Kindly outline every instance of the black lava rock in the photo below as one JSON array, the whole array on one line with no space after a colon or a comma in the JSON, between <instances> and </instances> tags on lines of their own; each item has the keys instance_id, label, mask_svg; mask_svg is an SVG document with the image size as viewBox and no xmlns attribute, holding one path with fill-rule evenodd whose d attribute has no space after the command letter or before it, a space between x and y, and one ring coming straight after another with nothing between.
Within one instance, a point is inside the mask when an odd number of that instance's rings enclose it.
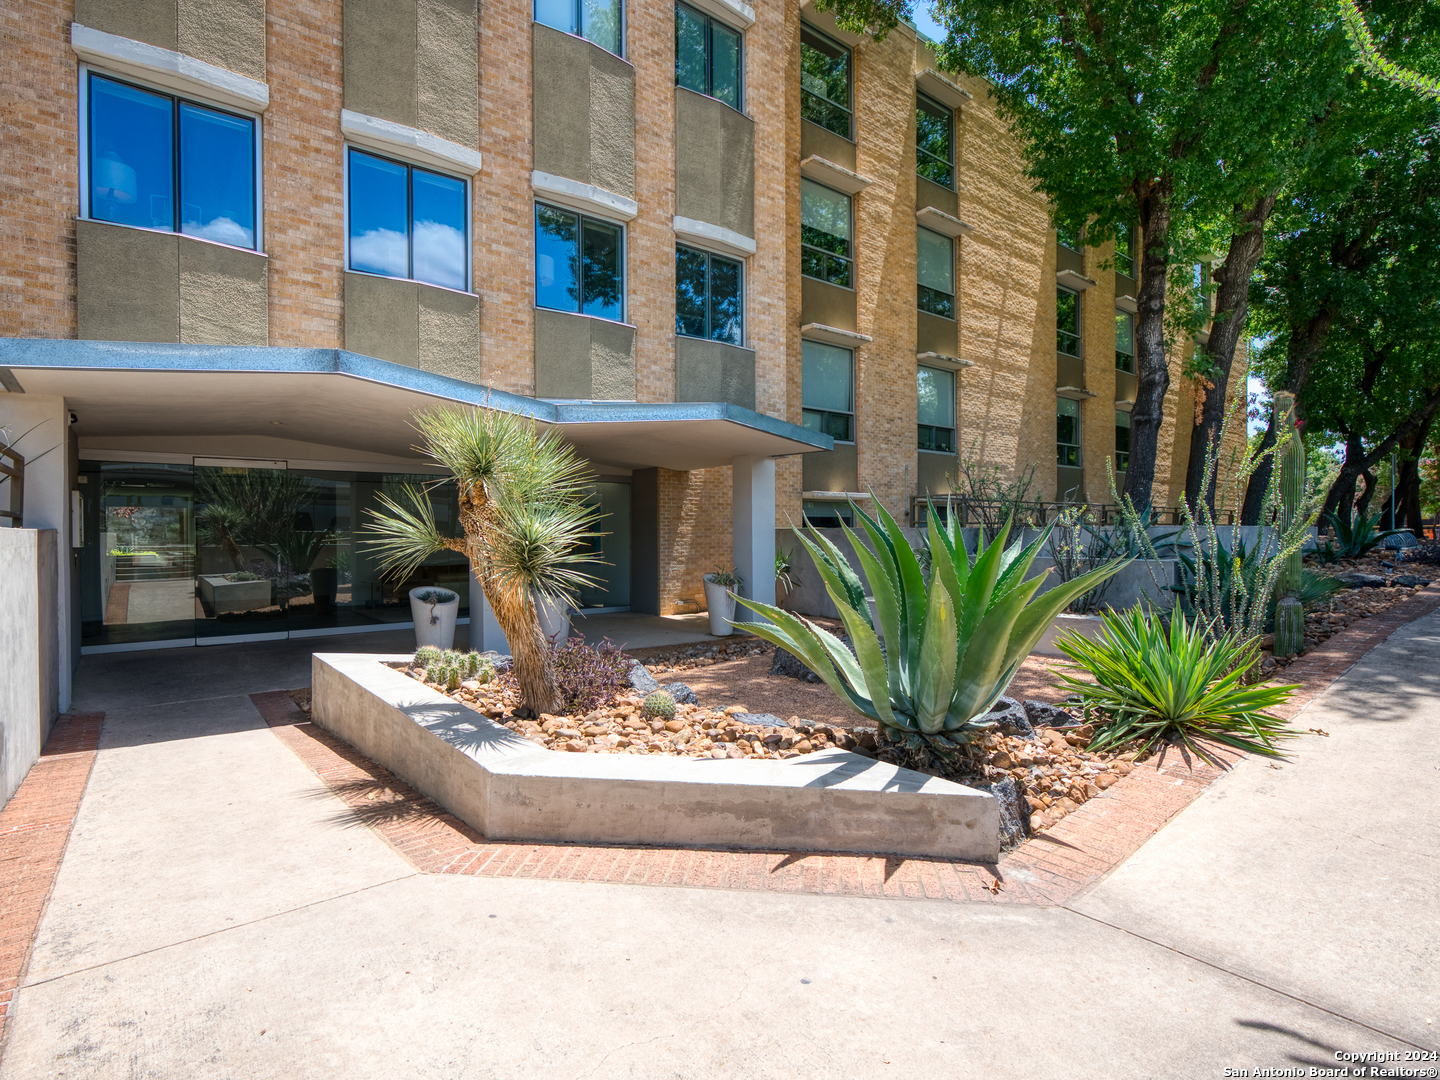
<instances>
[{"instance_id":1,"label":"black lava rock","mask_svg":"<svg viewBox=\"0 0 1440 1080\"><path fill-rule=\"evenodd\" d=\"M1000 809L1000 838L1002 850L1009 850L1019 845L1031 834L1030 819L1030 808L1020 783L1011 776L990 784L978 786L978 790L987 791L995 797Z\"/></svg>"},{"instance_id":2,"label":"black lava rock","mask_svg":"<svg viewBox=\"0 0 1440 1080\"><path fill-rule=\"evenodd\" d=\"M1395 577L1392 581L1393 586L1408 587L1423 586L1428 584L1428 580L1420 576L1407 574Z\"/></svg>"},{"instance_id":3,"label":"black lava rock","mask_svg":"<svg viewBox=\"0 0 1440 1080\"><path fill-rule=\"evenodd\" d=\"M647 695L659 689L660 685L639 661L632 661L629 673L629 681L631 686L642 695Z\"/></svg>"},{"instance_id":4,"label":"black lava rock","mask_svg":"<svg viewBox=\"0 0 1440 1080\"><path fill-rule=\"evenodd\" d=\"M661 688L672 697L677 704L685 704L698 705L699 701L697 695L688 685L681 682L676 682L665 686Z\"/></svg>"},{"instance_id":5,"label":"black lava rock","mask_svg":"<svg viewBox=\"0 0 1440 1080\"><path fill-rule=\"evenodd\" d=\"M1000 697L982 720L995 724L997 730L1007 735L1025 738L1033 738L1035 733L1026 708L1014 699L1007 697Z\"/></svg>"},{"instance_id":6,"label":"black lava rock","mask_svg":"<svg viewBox=\"0 0 1440 1080\"><path fill-rule=\"evenodd\" d=\"M1335 575L1336 580L1340 581L1348 589L1374 588L1383 588L1386 583L1383 576L1358 572L1349 572Z\"/></svg>"},{"instance_id":7,"label":"black lava rock","mask_svg":"<svg viewBox=\"0 0 1440 1080\"><path fill-rule=\"evenodd\" d=\"M1033 727L1047 727L1060 728L1080 726L1080 721L1064 709L1052 704L1035 700L1024 701L1024 708Z\"/></svg>"}]
</instances>

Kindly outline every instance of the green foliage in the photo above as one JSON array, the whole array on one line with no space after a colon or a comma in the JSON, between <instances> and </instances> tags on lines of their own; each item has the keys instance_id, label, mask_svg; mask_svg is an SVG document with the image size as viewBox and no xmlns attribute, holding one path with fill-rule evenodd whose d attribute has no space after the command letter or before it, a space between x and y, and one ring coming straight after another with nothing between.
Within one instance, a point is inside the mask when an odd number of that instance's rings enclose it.
<instances>
[{"instance_id":1,"label":"green foliage","mask_svg":"<svg viewBox=\"0 0 1440 1080\"><path fill-rule=\"evenodd\" d=\"M642 707L642 714L648 717L668 720L674 717L676 710L676 704L674 698L668 693L662 690L658 690L649 694L644 700Z\"/></svg>"},{"instance_id":2,"label":"green foliage","mask_svg":"<svg viewBox=\"0 0 1440 1080\"><path fill-rule=\"evenodd\" d=\"M794 567L792 554L777 546L775 558L775 565L776 583L783 591L783 595L787 595L798 585L798 573Z\"/></svg>"},{"instance_id":3,"label":"green foliage","mask_svg":"<svg viewBox=\"0 0 1440 1080\"><path fill-rule=\"evenodd\" d=\"M730 589L737 589L743 587L743 580L739 573L737 568L729 568L717 567L717 569L704 577L712 583Z\"/></svg>"},{"instance_id":4,"label":"green foliage","mask_svg":"<svg viewBox=\"0 0 1440 1080\"><path fill-rule=\"evenodd\" d=\"M1394 83L1405 89L1428 98L1440 100L1440 80L1402 67L1386 59L1376 46L1367 23L1354 0L1336 0L1348 39L1357 56L1358 62L1366 72Z\"/></svg>"},{"instance_id":5,"label":"green foliage","mask_svg":"<svg viewBox=\"0 0 1440 1080\"><path fill-rule=\"evenodd\" d=\"M1324 521L1335 534L1336 546L1331 549L1328 540L1326 546L1336 559L1356 559L1364 556L1381 545L1387 537L1408 532L1404 529L1376 530L1382 511L1372 515L1357 512L1353 519L1343 511L1338 514L1327 514Z\"/></svg>"},{"instance_id":6,"label":"green foliage","mask_svg":"<svg viewBox=\"0 0 1440 1080\"><path fill-rule=\"evenodd\" d=\"M1317 609L1328 602L1331 598L1346 588L1345 584L1330 575L1317 573L1305 568L1301 574L1301 584L1294 594L1306 611Z\"/></svg>"},{"instance_id":7,"label":"green foliage","mask_svg":"<svg viewBox=\"0 0 1440 1080\"><path fill-rule=\"evenodd\" d=\"M1094 677L1095 683L1066 674L1061 684L1080 698L1087 718L1097 723L1097 731L1089 746L1092 751L1110 749L1135 740L1143 753L1162 740L1177 742L1205 761L1216 761L1201 739L1266 756L1279 757L1277 742L1299 733L1268 711L1282 704L1297 685L1243 685L1242 676L1254 663L1255 643L1174 611L1168 620L1137 607L1126 613L1104 612L1102 629L1095 641L1078 634L1064 635L1056 645Z\"/></svg>"},{"instance_id":8,"label":"green foliage","mask_svg":"<svg viewBox=\"0 0 1440 1080\"><path fill-rule=\"evenodd\" d=\"M1119 570L1124 563L1109 563L1035 597L1046 576L1025 577L1050 534L1048 529L1029 546L1007 545L1009 522L987 547L982 535L972 556L952 515L942 528L935 514L928 515L928 533L933 563L928 582L900 526L877 500L877 521L851 502L851 509L871 544L867 547L849 526L843 530L862 567L863 582L837 547L816 529L796 530L841 617L854 651L830 631L771 605L740 599L739 603L771 620L747 624L747 629L795 655L853 709L880 724L912 750L928 748L943 759L952 759L989 725L983 719L1052 620L1076 598ZM884 648L871 615L866 595L873 596Z\"/></svg>"},{"instance_id":9,"label":"green foliage","mask_svg":"<svg viewBox=\"0 0 1440 1080\"><path fill-rule=\"evenodd\" d=\"M443 652L436 646L427 645L418 648L414 656L414 664L418 666L427 667L431 664L439 662L443 657Z\"/></svg>"},{"instance_id":10,"label":"green foliage","mask_svg":"<svg viewBox=\"0 0 1440 1080\"><path fill-rule=\"evenodd\" d=\"M287 470L261 469L227 472L217 469L197 469L195 527L200 541L222 548L238 571L241 567L240 547L248 546L261 550L282 574L304 574L314 567L326 546L336 542L335 532L299 528L303 508L316 501L322 492L311 479Z\"/></svg>"}]
</instances>

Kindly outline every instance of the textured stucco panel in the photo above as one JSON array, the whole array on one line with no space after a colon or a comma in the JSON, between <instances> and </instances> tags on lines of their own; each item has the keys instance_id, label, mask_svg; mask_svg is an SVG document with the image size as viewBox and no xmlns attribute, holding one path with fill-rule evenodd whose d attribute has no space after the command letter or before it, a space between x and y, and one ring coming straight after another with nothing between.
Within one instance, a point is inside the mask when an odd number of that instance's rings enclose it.
<instances>
[{"instance_id":1,"label":"textured stucco panel","mask_svg":"<svg viewBox=\"0 0 1440 1080\"><path fill-rule=\"evenodd\" d=\"M935 352L949 356L957 356L958 340L958 322L916 310L916 352Z\"/></svg>"},{"instance_id":2,"label":"textured stucco panel","mask_svg":"<svg viewBox=\"0 0 1440 1080\"><path fill-rule=\"evenodd\" d=\"M635 74L630 65L606 52L586 43L590 55L589 90L590 103L589 112L589 182L606 190L630 197L635 195Z\"/></svg>"},{"instance_id":3,"label":"textured stucco panel","mask_svg":"<svg viewBox=\"0 0 1440 1080\"><path fill-rule=\"evenodd\" d=\"M755 405L755 379L756 357L754 351L719 342L689 337L676 336L676 401L725 401L753 409Z\"/></svg>"},{"instance_id":4,"label":"textured stucco panel","mask_svg":"<svg viewBox=\"0 0 1440 1080\"><path fill-rule=\"evenodd\" d=\"M179 51L220 67L263 81L266 77L266 23L265 0L179 0L177 7L177 38Z\"/></svg>"},{"instance_id":5,"label":"textured stucco panel","mask_svg":"<svg viewBox=\"0 0 1440 1080\"><path fill-rule=\"evenodd\" d=\"M854 332L858 327L857 311L857 295L855 291L804 276L801 286L801 311L798 325L816 323Z\"/></svg>"},{"instance_id":6,"label":"textured stucco panel","mask_svg":"<svg viewBox=\"0 0 1440 1080\"><path fill-rule=\"evenodd\" d=\"M82 220L76 222L77 303L78 335L81 339L178 343L179 339L179 280L177 238L174 234L152 232Z\"/></svg>"},{"instance_id":7,"label":"textured stucco panel","mask_svg":"<svg viewBox=\"0 0 1440 1080\"><path fill-rule=\"evenodd\" d=\"M675 91L675 116L676 206L678 215L718 225L746 236L754 236L754 121L719 101L678 87Z\"/></svg>"},{"instance_id":8,"label":"textured stucco panel","mask_svg":"<svg viewBox=\"0 0 1440 1080\"><path fill-rule=\"evenodd\" d=\"M471 382L479 382L479 302L476 296L417 284L418 302L418 339L417 366L436 373Z\"/></svg>"},{"instance_id":9,"label":"textured stucco panel","mask_svg":"<svg viewBox=\"0 0 1440 1080\"><path fill-rule=\"evenodd\" d=\"M267 345L269 336L267 259L263 255L180 237L178 242L179 288L179 341L191 344Z\"/></svg>"},{"instance_id":10,"label":"textured stucco panel","mask_svg":"<svg viewBox=\"0 0 1440 1080\"><path fill-rule=\"evenodd\" d=\"M853 444L837 444L832 451L813 453L803 455L803 491L859 491L859 471L857 446Z\"/></svg>"},{"instance_id":11,"label":"textured stucco panel","mask_svg":"<svg viewBox=\"0 0 1440 1080\"><path fill-rule=\"evenodd\" d=\"M345 348L351 351L410 366L419 366L418 305L418 287L416 282L358 274L346 273L344 277L344 316Z\"/></svg>"},{"instance_id":12,"label":"textured stucco panel","mask_svg":"<svg viewBox=\"0 0 1440 1080\"><path fill-rule=\"evenodd\" d=\"M922 451L917 453L916 484L916 495L938 495L948 493L954 489L958 470L958 456L948 455Z\"/></svg>"},{"instance_id":13,"label":"textured stucco panel","mask_svg":"<svg viewBox=\"0 0 1440 1080\"><path fill-rule=\"evenodd\" d=\"M412 127L418 127L417 66L417 23L416 0L344 0L343 11L344 108Z\"/></svg>"},{"instance_id":14,"label":"textured stucco panel","mask_svg":"<svg viewBox=\"0 0 1440 1080\"><path fill-rule=\"evenodd\" d=\"M599 400L636 400L635 327L592 319L590 329L590 352L591 386L589 397Z\"/></svg>"},{"instance_id":15,"label":"textured stucco panel","mask_svg":"<svg viewBox=\"0 0 1440 1080\"><path fill-rule=\"evenodd\" d=\"M917 174L916 179L916 206L917 210L927 207L933 207L953 216L958 216L958 197L955 191L943 187Z\"/></svg>"},{"instance_id":16,"label":"textured stucco panel","mask_svg":"<svg viewBox=\"0 0 1440 1080\"><path fill-rule=\"evenodd\" d=\"M853 171L856 163L856 147L855 143L808 121L801 120L799 124L800 132L800 142L799 159L816 156L840 165Z\"/></svg>"},{"instance_id":17,"label":"textured stucco panel","mask_svg":"<svg viewBox=\"0 0 1440 1080\"><path fill-rule=\"evenodd\" d=\"M533 123L534 169L590 184L591 83L588 53L592 46L580 39L537 23L533 26Z\"/></svg>"},{"instance_id":18,"label":"textured stucco panel","mask_svg":"<svg viewBox=\"0 0 1440 1080\"><path fill-rule=\"evenodd\" d=\"M119 2L112 0L76 0L74 7L74 21L88 27L173 51L179 50L176 0L126 0Z\"/></svg>"},{"instance_id":19,"label":"textured stucco panel","mask_svg":"<svg viewBox=\"0 0 1440 1080\"><path fill-rule=\"evenodd\" d=\"M474 148L479 147L479 73L476 0L417 0L416 54L417 110L419 127L462 145Z\"/></svg>"},{"instance_id":20,"label":"textured stucco panel","mask_svg":"<svg viewBox=\"0 0 1440 1080\"><path fill-rule=\"evenodd\" d=\"M591 396L591 319L580 315L544 309L534 309L535 337L534 342L535 354L534 365L536 395L543 398L587 399Z\"/></svg>"}]
</instances>

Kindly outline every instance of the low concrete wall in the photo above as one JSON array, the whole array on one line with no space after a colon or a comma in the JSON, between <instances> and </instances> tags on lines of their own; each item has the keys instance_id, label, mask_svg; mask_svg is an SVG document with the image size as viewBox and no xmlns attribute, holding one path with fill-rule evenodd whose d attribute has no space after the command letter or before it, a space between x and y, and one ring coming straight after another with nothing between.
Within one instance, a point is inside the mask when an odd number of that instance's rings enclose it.
<instances>
[{"instance_id":1,"label":"low concrete wall","mask_svg":"<svg viewBox=\"0 0 1440 1080\"><path fill-rule=\"evenodd\" d=\"M993 862L999 856L999 811L994 798L987 793L841 751L822 752L781 761L709 760L655 756L559 753L546 750L382 663L406 658L351 654L314 654L312 718L491 839L900 854Z\"/></svg>"},{"instance_id":2,"label":"low concrete wall","mask_svg":"<svg viewBox=\"0 0 1440 1080\"><path fill-rule=\"evenodd\" d=\"M0 804L7 802L37 758L58 712L59 690L59 646L56 599L57 577L57 535L55 530L0 528L0 643L0 767Z\"/></svg>"}]
</instances>

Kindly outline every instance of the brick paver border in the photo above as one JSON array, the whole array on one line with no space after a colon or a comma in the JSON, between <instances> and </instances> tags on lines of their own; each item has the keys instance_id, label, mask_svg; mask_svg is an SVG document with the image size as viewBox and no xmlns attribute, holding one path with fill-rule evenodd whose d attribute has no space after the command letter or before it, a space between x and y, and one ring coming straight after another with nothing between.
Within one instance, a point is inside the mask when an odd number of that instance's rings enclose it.
<instances>
[{"instance_id":1,"label":"brick paver border","mask_svg":"<svg viewBox=\"0 0 1440 1080\"><path fill-rule=\"evenodd\" d=\"M1061 905L1109 874L1225 771L1171 750L1135 767L1128 776L992 865L900 857L801 852L491 842L305 716L285 692L251 696L277 735L347 804L346 823L370 826L420 872L545 879L1043 905ZM1279 673L1282 680L1302 686L1280 712L1291 719L1367 652L1404 624L1440 608L1440 587L1428 589L1339 633ZM1228 753L1230 764L1241 755Z\"/></svg>"},{"instance_id":2,"label":"brick paver border","mask_svg":"<svg viewBox=\"0 0 1440 1080\"><path fill-rule=\"evenodd\" d=\"M3 1046L11 1000L25 970L34 936L46 907L96 755L103 712L59 716L39 758L7 804L0 811L0 1052Z\"/></svg>"}]
</instances>

